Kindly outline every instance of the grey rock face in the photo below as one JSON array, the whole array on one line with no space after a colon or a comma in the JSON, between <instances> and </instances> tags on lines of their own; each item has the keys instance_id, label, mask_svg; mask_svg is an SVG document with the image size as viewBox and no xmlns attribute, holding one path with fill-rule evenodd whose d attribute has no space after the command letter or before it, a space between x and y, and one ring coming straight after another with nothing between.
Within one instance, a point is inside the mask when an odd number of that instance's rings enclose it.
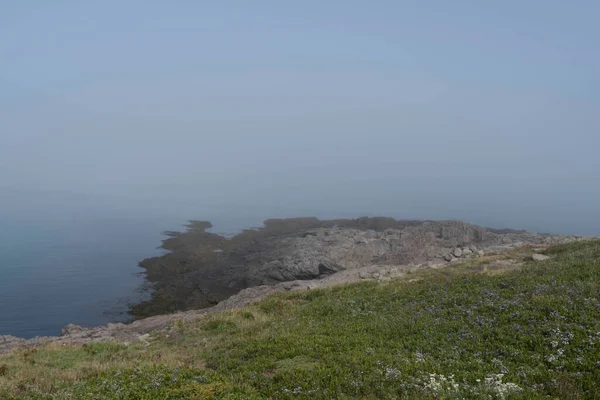
<instances>
[{"instance_id":1,"label":"grey rock face","mask_svg":"<svg viewBox=\"0 0 600 400\"><path fill-rule=\"evenodd\" d=\"M14 348L21 346L26 343L26 339L18 338L13 336L7 335L0 335L0 354L2 354L9 351Z\"/></svg>"},{"instance_id":2,"label":"grey rock face","mask_svg":"<svg viewBox=\"0 0 600 400\"><path fill-rule=\"evenodd\" d=\"M61 329L61 336L65 336L71 334L75 334L84 331L84 328L78 325L75 325L70 323Z\"/></svg>"},{"instance_id":3,"label":"grey rock face","mask_svg":"<svg viewBox=\"0 0 600 400\"><path fill-rule=\"evenodd\" d=\"M547 235L512 230L496 231L458 221L426 221L419 224L412 224L400 229L388 228L382 231L347 228L323 228L311 229L309 235L300 234L279 238L275 237L267 250L261 254L263 259L277 260L277 262L268 261L250 268L252 275L263 276L277 276L276 280L317 279L343 270L362 268L373 264L401 265L423 263L442 258L447 261L469 255L475 251L480 255L485 254L482 249L487 248L509 248L524 244L533 245L545 243Z\"/></svg>"},{"instance_id":4,"label":"grey rock face","mask_svg":"<svg viewBox=\"0 0 600 400\"><path fill-rule=\"evenodd\" d=\"M368 272L364 271L360 270L362 271L359 271L359 278L362 279L369 279L371 276Z\"/></svg>"},{"instance_id":5,"label":"grey rock face","mask_svg":"<svg viewBox=\"0 0 600 400\"><path fill-rule=\"evenodd\" d=\"M286 290L290 290L294 288L295 287L299 286L299 283L295 281L291 282L284 282L283 284L283 288Z\"/></svg>"}]
</instances>

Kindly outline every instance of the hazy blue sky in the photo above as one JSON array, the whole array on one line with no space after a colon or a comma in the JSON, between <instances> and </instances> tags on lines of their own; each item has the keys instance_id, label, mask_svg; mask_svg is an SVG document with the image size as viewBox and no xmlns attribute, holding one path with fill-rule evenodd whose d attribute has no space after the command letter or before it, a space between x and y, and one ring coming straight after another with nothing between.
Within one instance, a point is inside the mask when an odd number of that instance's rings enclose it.
<instances>
[{"instance_id":1,"label":"hazy blue sky","mask_svg":"<svg viewBox=\"0 0 600 400\"><path fill-rule=\"evenodd\" d=\"M260 1L28 1L0 2L0 207L5 215L56 208L91 208L202 218L220 213L232 216L313 214L326 215L390 214L398 217L459 218L482 224L542 230L600 234L600 5L599 1L402 1L398 0Z\"/></svg>"}]
</instances>

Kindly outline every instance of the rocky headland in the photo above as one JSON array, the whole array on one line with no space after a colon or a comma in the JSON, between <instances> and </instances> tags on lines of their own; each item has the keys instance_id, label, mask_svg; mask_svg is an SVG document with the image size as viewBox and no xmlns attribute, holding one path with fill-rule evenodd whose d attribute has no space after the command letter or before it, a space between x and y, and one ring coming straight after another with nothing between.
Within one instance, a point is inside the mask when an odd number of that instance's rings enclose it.
<instances>
[{"instance_id":1,"label":"rocky headland","mask_svg":"<svg viewBox=\"0 0 600 400\"><path fill-rule=\"evenodd\" d=\"M366 279L385 280L420 268L439 268L468 259L520 247L544 248L550 245L583 239L581 237L561 236L512 230L497 230L478 226L459 221L408 221L389 218L365 218L323 221L315 218L277 219L267 220L262 228L246 230L231 238L206 231L212 226L209 222L190 221L187 232L168 232L162 246L168 253L162 256L146 259L139 264L144 269L151 292L151 299L132 307L131 313L139 319L130 324L109 324L103 327L88 328L68 324L59 337L43 337L27 340L10 336L0 336L0 354L21 346L34 346L48 342L60 344L83 343L116 340L129 343L147 340L149 332L165 330L175 321L193 319L207 314L240 307L275 293L288 290L303 290Z\"/></svg>"}]
</instances>

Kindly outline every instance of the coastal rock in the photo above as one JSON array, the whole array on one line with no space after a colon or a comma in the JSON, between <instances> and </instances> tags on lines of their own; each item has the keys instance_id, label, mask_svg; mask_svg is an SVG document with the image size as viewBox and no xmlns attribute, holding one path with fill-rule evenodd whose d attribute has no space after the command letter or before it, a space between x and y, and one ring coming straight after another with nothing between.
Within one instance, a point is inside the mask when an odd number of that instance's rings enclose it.
<instances>
[{"instance_id":1,"label":"coastal rock","mask_svg":"<svg viewBox=\"0 0 600 400\"><path fill-rule=\"evenodd\" d=\"M146 333L146 334L141 335L137 337L137 340L141 342L145 342L147 343L150 338L150 334Z\"/></svg>"},{"instance_id":2,"label":"coastal rock","mask_svg":"<svg viewBox=\"0 0 600 400\"><path fill-rule=\"evenodd\" d=\"M26 339L18 338L13 336L7 335L0 335L0 354L6 353L7 352L14 348L20 347L26 343Z\"/></svg>"},{"instance_id":3,"label":"coastal rock","mask_svg":"<svg viewBox=\"0 0 600 400\"><path fill-rule=\"evenodd\" d=\"M75 334L83 332L86 329L82 327L81 326L70 323L61 329L61 336L67 336L65 335Z\"/></svg>"},{"instance_id":4,"label":"coastal rock","mask_svg":"<svg viewBox=\"0 0 600 400\"><path fill-rule=\"evenodd\" d=\"M296 287L300 286L300 284L298 282L294 281L292 282L284 282L283 284L283 288L286 290L290 290Z\"/></svg>"},{"instance_id":5,"label":"coastal rock","mask_svg":"<svg viewBox=\"0 0 600 400\"><path fill-rule=\"evenodd\" d=\"M368 272L364 271L359 271L359 273L358 275L360 279L370 279L371 277L371 276Z\"/></svg>"},{"instance_id":6,"label":"coastal rock","mask_svg":"<svg viewBox=\"0 0 600 400\"><path fill-rule=\"evenodd\" d=\"M443 262L439 260L432 260L427 263L427 267L435 269L441 268L445 266L446 264Z\"/></svg>"},{"instance_id":7,"label":"coastal rock","mask_svg":"<svg viewBox=\"0 0 600 400\"><path fill-rule=\"evenodd\" d=\"M283 282L322 279L345 270L353 270L375 265L393 265L424 264L431 260L443 258L448 261L469 254L472 249L509 248L516 243L531 245L543 244L548 236L521 231L488 229L458 221L412 221L378 218L323 220L315 218L299 218L267 220L262 228L250 229L234 236L225 237L205 230L210 223L194 221L190 223L188 232L173 234L163 242L163 249L168 250L167 254L142 261L140 266L145 269L147 282L153 291L151 299L132 307L133 316L143 317L159 313L164 305L176 303L181 310L209 307L247 288L264 285L275 285Z\"/></svg>"},{"instance_id":8,"label":"coastal rock","mask_svg":"<svg viewBox=\"0 0 600 400\"><path fill-rule=\"evenodd\" d=\"M533 261L539 262L549 260L550 258L549 256L541 254L535 253L532 256Z\"/></svg>"}]
</instances>

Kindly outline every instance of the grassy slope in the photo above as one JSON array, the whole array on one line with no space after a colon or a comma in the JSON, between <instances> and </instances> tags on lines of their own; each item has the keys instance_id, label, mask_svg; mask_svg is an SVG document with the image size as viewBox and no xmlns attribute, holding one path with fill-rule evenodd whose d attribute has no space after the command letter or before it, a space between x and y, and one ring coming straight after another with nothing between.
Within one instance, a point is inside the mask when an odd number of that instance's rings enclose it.
<instances>
[{"instance_id":1,"label":"grassy slope","mask_svg":"<svg viewBox=\"0 0 600 400\"><path fill-rule=\"evenodd\" d=\"M386 283L368 282L326 289L278 295L242 310L219 314L186 324L177 324L169 335L155 336L149 345L128 346L112 343L73 347L52 347L16 352L0 359L0 398L69 399L114 399L295 398L353 399L398 398L527 398L600 399L600 242L581 242L548 249L553 260L506 272L484 267L495 258L474 261L442 270L423 271ZM526 257L526 251L517 251L508 256L518 259Z\"/></svg>"}]
</instances>

